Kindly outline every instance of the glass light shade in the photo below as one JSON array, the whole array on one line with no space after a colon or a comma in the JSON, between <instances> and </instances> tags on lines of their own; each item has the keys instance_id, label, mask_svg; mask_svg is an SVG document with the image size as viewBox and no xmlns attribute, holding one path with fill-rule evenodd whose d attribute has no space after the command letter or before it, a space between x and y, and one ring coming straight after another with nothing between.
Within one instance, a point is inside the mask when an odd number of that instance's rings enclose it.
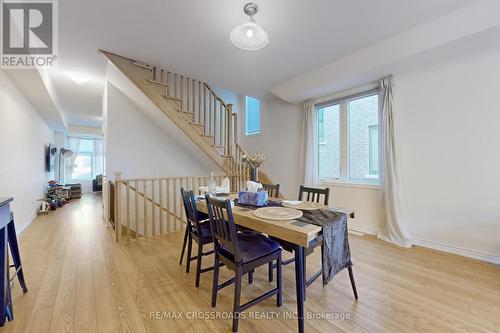
<instances>
[{"instance_id":1,"label":"glass light shade","mask_svg":"<svg viewBox=\"0 0 500 333\"><path fill-rule=\"evenodd\" d=\"M230 39L233 44L239 48L246 50L257 50L262 48L266 46L269 42L269 38L266 30L261 27L254 22L250 21L240 25L236 27L231 31L230 35Z\"/></svg>"}]
</instances>

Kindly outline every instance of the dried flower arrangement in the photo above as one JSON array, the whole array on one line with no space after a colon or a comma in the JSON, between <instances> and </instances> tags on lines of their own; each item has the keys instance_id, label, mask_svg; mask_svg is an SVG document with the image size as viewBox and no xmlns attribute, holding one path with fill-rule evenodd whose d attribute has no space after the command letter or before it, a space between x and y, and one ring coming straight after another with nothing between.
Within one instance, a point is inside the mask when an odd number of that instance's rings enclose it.
<instances>
[{"instance_id":1,"label":"dried flower arrangement","mask_svg":"<svg viewBox=\"0 0 500 333\"><path fill-rule=\"evenodd\" d=\"M241 162L246 164L255 169L261 166L265 161L265 157L262 153L258 152L251 156L245 154L241 156Z\"/></svg>"}]
</instances>

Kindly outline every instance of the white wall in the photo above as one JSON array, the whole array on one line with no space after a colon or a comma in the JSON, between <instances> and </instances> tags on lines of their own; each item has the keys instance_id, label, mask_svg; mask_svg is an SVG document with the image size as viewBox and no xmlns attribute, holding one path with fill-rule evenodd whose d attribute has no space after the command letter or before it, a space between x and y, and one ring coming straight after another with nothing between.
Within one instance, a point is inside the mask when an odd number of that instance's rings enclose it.
<instances>
[{"instance_id":1,"label":"white wall","mask_svg":"<svg viewBox=\"0 0 500 333\"><path fill-rule=\"evenodd\" d=\"M500 48L447 62L397 76L395 82L395 113L396 139L399 147L403 193L407 221L417 244L484 260L500 263L500 161L500 153L496 143L500 142ZM264 168L273 180L282 184L286 196L294 198L302 178L298 165L291 157L297 158L300 151L301 106L277 100L266 102L263 117L263 132L261 136L242 138L245 147L251 151L261 149L268 158L268 164ZM350 228L375 235L384 218L380 188L341 184L332 186L330 205L356 209L356 218L350 222Z\"/></svg>"},{"instance_id":2,"label":"white wall","mask_svg":"<svg viewBox=\"0 0 500 333\"><path fill-rule=\"evenodd\" d=\"M242 146L250 152L260 151L265 154L267 160L262 169L276 183L280 183L280 190L286 198L294 199L298 197L299 186L303 183L303 174L300 151L303 121L303 106L299 104L292 104L276 98L262 103L262 111L261 115L262 125L262 133L258 136L241 137ZM377 231L383 217L381 192L379 188L367 186L353 186L322 184L321 187L331 187L330 206L343 207L354 209L356 213L356 218L349 221L351 229L373 234ZM244 128L244 122L240 125Z\"/></svg>"},{"instance_id":3,"label":"white wall","mask_svg":"<svg viewBox=\"0 0 500 333\"><path fill-rule=\"evenodd\" d=\"M38 113L7 77L4 72L0 70L0 142L2 142L2 163L0 163L0 196L14 197L13 207L17 231L22 230L34 217L38 204L36 200L45 197L47 175L45 171L45 146L54 142L54 133L43 120Z\"/></svg>"},{"instance_id":4,"label":"white wall","mask_svg":"<svg viewBox=\"0 0 500 333\"><path fill-rule=\"evenodd\" d=\"M498 146L500 139L500 48L486 52L469 56L425 69L398 76L395 87L397 136L400 152L404 197L407 209L407 218L413 235L419 244L451 249L491 261L495 258L500 264L500 153Z\"/></svg>"},{"instance_id":5,"label":"white wall","mask_svg":"<svg viewBox=\"0 0 500 333\"><path fill-rule=\"evenodd\" d=\"M266 157L266 161L262 168L273 182L280 184L280 190L287 198L296 198L298 195L298 189L301 183L300 147L302 128L302 110L301 106L288 103L278 99L273 99L265 102L261 101L261 134L256 136L245 136L243 129L240 141L249 154L259 151L263 153ZM241 128L244 129L244 119Z\"/></svg>"},{"instance_id":6,"label":"white wall","mask_svg":"<svg viewBox=\"0 0 500 333\"><path fill-rule=\"evenodd\" d=\"M242 109L242 98L243 96L236 92L229 90L216 87L212 87L215 93L227 104L232 104L233 106L233 110L232 108L233 113L239 113Z\"/></svg>"},{"instance_id":7,"label":"white wall","mask_svg":"<svg viewBox=\"0 0 500 333\"><path fill-rule=\"evenodd\" d=\"M250 154L261 152L266 156L266 162L261 168L270 178L275 183L280 183L280 191L288 197L293 198L297 197L301 178L299 152L296 148L300 145L300 137L302 129L302 116L301 112L302 108L300 105L291 104L276 98L268 101L261 100L261 131L260 135L245 136L245 115L244 96L231 91L219 88L214 88L214 90L225 102L233 104L233 112L238 113L239 119L239 141L242 147ZM287 167L283 168L284 163Z\"/></svg>"},{"instance_id":8,"label":"white wall","mask_svg":"<svg viewBox=\"0 0 500 333\"><path fill-rule=\"evenodd\" d=\"M176 142L159 126L149 118L128 98L109 82L106 88L105 98L105 134L106 166L108 178L112 180L116 171L122 171L122 178L134 178L180 176L195 176L208 175L210 171L210 165L204 165L186 151ZM165 117L164 121L170 121Z\"/></svg>"}]
</instances>

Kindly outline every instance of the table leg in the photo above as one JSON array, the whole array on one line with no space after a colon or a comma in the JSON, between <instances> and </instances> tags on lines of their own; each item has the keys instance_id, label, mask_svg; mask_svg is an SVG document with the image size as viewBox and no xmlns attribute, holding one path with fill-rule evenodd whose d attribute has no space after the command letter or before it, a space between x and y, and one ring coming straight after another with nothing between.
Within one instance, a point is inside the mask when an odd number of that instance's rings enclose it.
<instances>
[{"instance_id":1,"label":"table leg","mask_svg":"<svg viewBox=\"0 0 500 333\"><path fill-rule=\"evenodd\" d=\"M1 283L0 292L0 297L1 301L0 308L0 326L4 326L6 319L6 312L8 304L8 288L10 284L8 273L8 263L7 246L6 227L0 229L0 256L1 260L0 269L0 278L2 279Z\"/></svg>"},{"instance_id":2,"label":"table leg","mask_svg":"<svg viewBox=\"0 0 500 333\"><path fill-rule=\"evenodd\" d=\"M297 304L298 326L298 333L304 333L304 292L305 288L304 273L304 264L303 259L304 251L304 247L295 244L294 255L295 253L295 268L296 284Z\"/></svg>"},{"instance_id":3,"label":"table leg","mask_svg":"<svg viewBox=\"0 0 500 333\"><path fill-rule=\"evenodd\" d=\"M15 268L17 272L17 276L24 293L28 291L25 280L22 266L21 261L17 238L16 233L14 221L12 220L7 226L8 241Z\"/></svg>"}]
</instances>

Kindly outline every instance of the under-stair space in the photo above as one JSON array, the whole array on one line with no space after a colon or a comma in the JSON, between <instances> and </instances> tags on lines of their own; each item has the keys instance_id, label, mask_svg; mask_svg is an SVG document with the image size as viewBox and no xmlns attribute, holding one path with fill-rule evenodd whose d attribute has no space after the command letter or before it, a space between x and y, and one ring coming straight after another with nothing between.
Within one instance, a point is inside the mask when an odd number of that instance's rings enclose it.
<instances>
[{"instance_id":1,"label":"under-stair space","mask_svg":"<svg viewBox=\"0 0 500 333\"><path fill-rule=\"evenodd\" d=\"M230 179L232 192L245 188L245 181L250 180L250 170L247 164L241 162L243 154L247 154L238 143L238 113L233 113L232 105L224 102L207 83L151 65L105 51L101 51L109 61L117 78L107 78L112 81L106 92L105 102L109 103L108 98L122 94L124 99L145 101L147 105L139 109L159 109L152 118L153 124L174 123L162 129L171 135L174 130L186 138L179 138L185 148L176 147L178 153L191 149L191 156L204 155L219 168L216 177L218 184L226 177ZM208 175L202 176L192 169L182 174L163 173L161 177L145 170L138 178L125 173L127 178L121 176L120 172L107 175L104 187L105 216L115 227L115 238L119 243L146 237L153 237L179 230L184 226L184 213L180 198L180 187L199 193L200 187L208 185ZM117 117L125 117L124 105L118 105ZM118 162L109 169L113 173L121 168ZM137 158L126 156L129 163L136 162ZM192 157L187 156L180 163L189 163ZM258 172L264 181L270 182L266 175ZM134 132L136 137L146 135L150 133ZM203 169L210 170L209 162ZM185 143L187 138L191 140L192 144ZM136 125L133 120L128 127ZM162 121L163 115L169 118ZM154 130L151 126L146 131ZM158 146L163 143L155 142Z\"/></svg>"},{"instance_id":2,"label":"under-stair space","mask_svg":"<svg viewBox=\"0 0 500 333\"><path fill-rule=\"evenodd\" d=\"M224 102L207 83L151 65L105 51L101 51L109 60L113 64L121 71L173 122L218 165L223 172L232 177L248 172L240 161L242 156L245 152L238 143L238 114L232 112L232 105Z\"/></svg>"}]
</instances>

